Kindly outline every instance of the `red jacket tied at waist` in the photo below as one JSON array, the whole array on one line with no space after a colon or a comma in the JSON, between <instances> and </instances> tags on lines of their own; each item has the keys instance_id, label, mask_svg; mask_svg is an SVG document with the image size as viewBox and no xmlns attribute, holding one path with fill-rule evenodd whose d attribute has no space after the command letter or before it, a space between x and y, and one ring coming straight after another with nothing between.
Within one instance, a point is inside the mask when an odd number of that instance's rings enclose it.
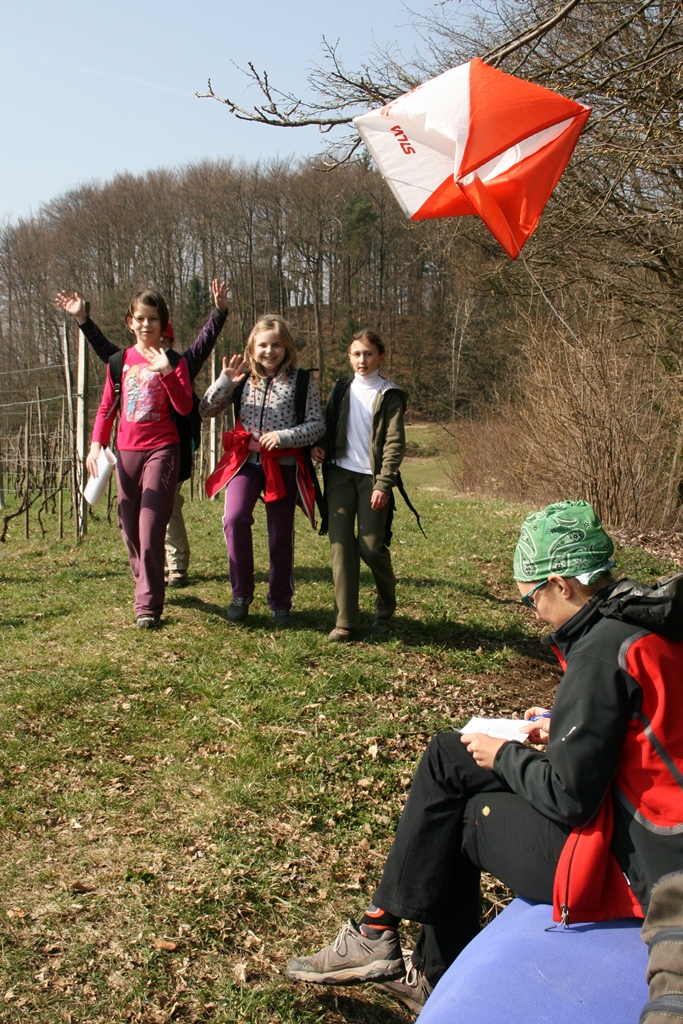
<instances>
[{"instance_id":1,"label":"red jacket tied at waist","mask_svg":"<svg viewBox=\"0 0 683 1024\"><path fill-rule=\"evenodd\" d=\"M301 448L292 448L269 450L261 448L259 454L265 477L264 501L268 502L279 500L286 496L286 490L281 470L280 459L284 457L295 457L297 472L298 502L314 527L315 525L315 498L310 473ZM213 472L206 481L205 488L207 496L211 497L227 484L245 463L251 450L252 435L237 421L236 429L223 433L223 443L224 453Z\"/></svg>"}]
</instances>

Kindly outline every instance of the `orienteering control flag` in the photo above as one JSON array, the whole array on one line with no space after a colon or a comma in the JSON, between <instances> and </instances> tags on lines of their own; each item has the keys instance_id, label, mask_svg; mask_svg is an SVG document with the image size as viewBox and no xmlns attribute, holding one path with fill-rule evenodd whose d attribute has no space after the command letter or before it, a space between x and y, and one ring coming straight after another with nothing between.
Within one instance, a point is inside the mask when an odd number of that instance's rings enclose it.
<instances>
[{"instance_id":1,"label":"orienteering control flag","mask_svg":"<svg viewBox=\"0 0 683 1024\"><path fill-rule=\"evenodd\" d=\"M561 176L592 109L545 88L497 70L476 58L436 77L381 108L355 118L354 123L406 215L414 220L477 214L512 259L516 257L537 224L547 200Z\"/></svg>"}]
</instances>

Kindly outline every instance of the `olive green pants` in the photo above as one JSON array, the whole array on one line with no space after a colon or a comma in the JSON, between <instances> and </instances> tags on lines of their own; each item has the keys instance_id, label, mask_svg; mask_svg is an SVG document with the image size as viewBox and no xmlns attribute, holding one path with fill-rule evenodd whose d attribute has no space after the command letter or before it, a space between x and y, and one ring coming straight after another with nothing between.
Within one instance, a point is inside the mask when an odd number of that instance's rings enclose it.
<instances>
[{"instance_id":1,"label":"olive green pants","mask_svg":"<svg viewBox=\"0 0 683 1024\"><path fill-rule=\"evenodd\" d=\"M338 628L356 629L359 621L360 558L371 569L376 587L378 605L394 610L396 582L392 567L390 551L385 545L385 531L389 506L374 511L370 504L373 485L372 476L332 466L329 471L326 494L329 512L329 531L334 587L335 623Z\"/></svg>"}]
</instances>

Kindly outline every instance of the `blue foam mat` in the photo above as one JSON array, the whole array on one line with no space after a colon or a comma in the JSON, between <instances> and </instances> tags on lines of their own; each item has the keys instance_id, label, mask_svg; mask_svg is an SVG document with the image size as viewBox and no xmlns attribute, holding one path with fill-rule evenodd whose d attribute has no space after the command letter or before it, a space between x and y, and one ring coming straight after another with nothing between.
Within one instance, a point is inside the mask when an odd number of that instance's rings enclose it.
<instances>
[{"instance_id":1,"label":"blue foam mat","mask_svg":"<svg viewBox=\"0 0 683 1024\"><path fill-rule=\"evenodd\" d=\"M545 930L552 926L552 907L516 899L467 946L440 981L420 1016L420 1024L606 1024L630 1024L637 1021L649 995L645 980L647 949L640 937L640 920L621 920Z\"/></svg>"}]
</instances>

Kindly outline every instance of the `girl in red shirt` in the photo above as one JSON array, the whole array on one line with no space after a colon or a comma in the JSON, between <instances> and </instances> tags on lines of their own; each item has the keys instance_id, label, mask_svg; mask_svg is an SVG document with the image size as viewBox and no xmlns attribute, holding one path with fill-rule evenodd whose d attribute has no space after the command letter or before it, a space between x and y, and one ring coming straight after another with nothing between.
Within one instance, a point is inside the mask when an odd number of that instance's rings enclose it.
<instances>
[{"instance_id":1,"label":"girl in red shirt","mask_svg":"<svg viewBox=\"0 0 683 1024\"><path fill-rule=\"evenodd\" d=\"M179 468L179 437L172 413L187 416L192 409L192 392L187 363L182 358L173 367L161 344L170 317L165 301L157 291L145 290L134 295L127 310L126 324L136 341L124 354L119 398L108 366L103 397L95 420L91 447L85 463L92 476L98 476L97 461L101 450L109 441L117 410L121 406L117 442L118 519L135 581L135 615L140 629L159 628L164 602L165 531L172 511ZM77 319L82 310L82 300L75 292L73 298L61 292L56 303Z\"/></svg>"}]
</instances>

